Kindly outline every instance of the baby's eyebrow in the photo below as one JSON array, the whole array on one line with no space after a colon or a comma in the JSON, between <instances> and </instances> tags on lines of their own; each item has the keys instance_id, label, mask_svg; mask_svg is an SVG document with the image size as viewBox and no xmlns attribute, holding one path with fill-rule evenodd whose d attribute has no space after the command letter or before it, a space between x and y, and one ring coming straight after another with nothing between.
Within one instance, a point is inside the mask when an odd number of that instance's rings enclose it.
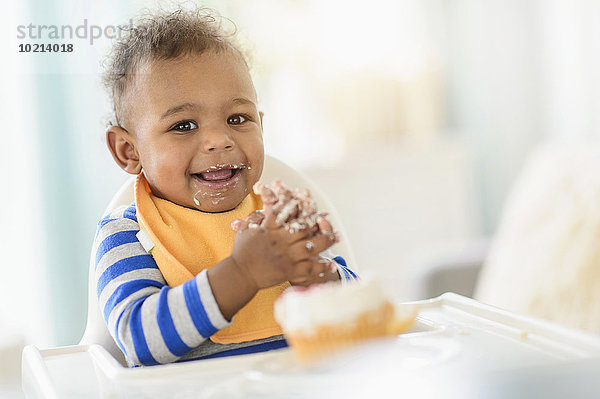
<instances>
[{"instance_id":1,"label":"baby's eyebrow","mask_svg":"<svg viewBox=\"0 0 600 399\"><path fill-rule=\"evenodd\" d=\"M254 105L256 104L252 101L246 98L235 98L231 101L234 103L241 104L245 104Z\"/></svg>"},{"instance_id":2,"label":"baby's eyebrow","mask_svg":"<svg viewBox=\"0 0 600 399\"><path fill-rule=\"evenodd\" d=\"M196 110L200 108L201 107L197 104L193 103L183 103L170 108L162 114L160 118L161 120L167 117L180 112L190 110Z\"/></svg>"}]
</instances>

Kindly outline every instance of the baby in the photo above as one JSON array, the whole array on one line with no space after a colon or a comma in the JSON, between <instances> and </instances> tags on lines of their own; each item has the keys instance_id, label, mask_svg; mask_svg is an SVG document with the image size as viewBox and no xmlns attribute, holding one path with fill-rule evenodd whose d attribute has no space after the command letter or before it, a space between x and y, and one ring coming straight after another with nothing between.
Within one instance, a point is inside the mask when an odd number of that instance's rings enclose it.
<instances>
[{"instance_id":1,"label":"baby","mask_svg":"<svg viewBox=\"0 0 600 399\"><path fill-rule=\"evenodd\" d=\"M105 73L105 82L111 93L116 120L106 131L107 144L114 159L125 172L137 175L134 204L115 210L100 221L95 241L97 296L108 328L130 365L150 365L185 360L259 352L287 346L273 315L273 302L289 284L305 285L356 278L341 258L324 257L324 253L339 239L325 215L318 213L309 192L290 189L278 181L269 186L257 184L263 169L262 113L257 110L257 96L243 55L219 30L214 17L197 12L179 12L139 20L115 45Z\"/></svg>"}]
</instances>

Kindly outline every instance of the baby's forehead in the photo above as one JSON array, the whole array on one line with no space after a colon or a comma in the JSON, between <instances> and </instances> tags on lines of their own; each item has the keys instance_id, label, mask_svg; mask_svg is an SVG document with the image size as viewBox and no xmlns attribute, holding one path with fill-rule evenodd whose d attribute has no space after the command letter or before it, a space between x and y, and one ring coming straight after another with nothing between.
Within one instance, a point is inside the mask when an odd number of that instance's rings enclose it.
<instances>
[{"instance_id":1,"label":"baby's forehead","mask_svg":"<svg viewBox=\"0 0 600 399\"><path fill-rule=\"evenodd\" d=\"M231 50L222 50L197 53L190 53L173 58L148 59L139 63L129 78L128 84L122 97L122 114L126 117L136 117L140 110L153 110L157 112L161 104L164 108L175 101L190 100L196 97L201 97L203 101L210 102L219 101L230 96L234 98L242 96L256 103L256 94L247 64L242 56Z\"/></svg>"}]
</instances>

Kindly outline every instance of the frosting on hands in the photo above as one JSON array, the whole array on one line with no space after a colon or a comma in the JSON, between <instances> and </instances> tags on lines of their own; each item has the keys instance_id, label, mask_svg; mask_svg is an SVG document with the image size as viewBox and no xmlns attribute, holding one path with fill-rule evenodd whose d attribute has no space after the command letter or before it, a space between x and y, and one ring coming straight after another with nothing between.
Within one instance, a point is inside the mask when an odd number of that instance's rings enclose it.
<instances>
[{"instance_id":1,"label":"frosting on hands","mask_svg":"<svg viewBox=\"0 0 600 399\"><path fill-rule=\"evenodd\" d=\"M288 252L292 258L299 260L298 265L290 274L287 279L294 285L306 285L340 279L334 262L319 255L323 251L339 241L339 235L335 232L331 223L327 218L327 213L318 212L316 203L307 189L291 189L276 179L270 186L259 182L254 185L254 192L261 196L264 206L263 210L255 211L243 220L239 219L232 222L231 226L238 234L247 235L251 232L266 231L283 231L289 236L285 241L292 243Z\"/></svg>"}]
</instances>

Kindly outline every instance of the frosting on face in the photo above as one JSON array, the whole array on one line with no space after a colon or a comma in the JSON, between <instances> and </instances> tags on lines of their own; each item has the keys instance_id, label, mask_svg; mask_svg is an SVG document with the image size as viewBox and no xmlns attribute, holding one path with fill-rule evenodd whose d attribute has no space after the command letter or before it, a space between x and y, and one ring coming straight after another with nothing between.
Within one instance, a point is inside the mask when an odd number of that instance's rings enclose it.
<instances>
[{"instance_id":1,"label":"frosting on face","mask_svg":"<svg viewBox=\"0 0 600 399\"><path fill-rule=\"evenodd\" d=\"M380 285L374 279L354 281L344 285L333 283L314 285L307 289L295 287L289 289L275 302L275 317L285 332L301 331L308 334L313 333L318 326L334 324L340 322L351 321L359 315L375 309L388 302L388 298Z\"/></svg>"}]
</instances>

